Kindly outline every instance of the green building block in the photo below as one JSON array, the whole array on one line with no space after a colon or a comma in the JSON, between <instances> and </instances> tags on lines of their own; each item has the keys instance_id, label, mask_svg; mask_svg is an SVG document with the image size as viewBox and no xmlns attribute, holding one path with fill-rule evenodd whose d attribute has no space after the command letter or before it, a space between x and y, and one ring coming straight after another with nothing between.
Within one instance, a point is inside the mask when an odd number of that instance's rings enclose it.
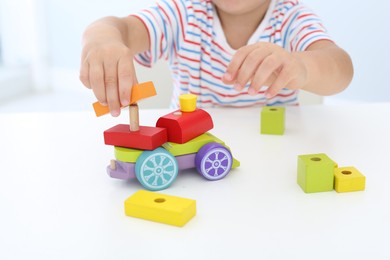
<instances>
[{"instance_id":1,"label":"green building block","mask_svg":"<svg viewBox=\"0 0 390 260\"><path fill-rule=\"evenodd\" d=\"M183 144L181 144L170 142L163 144L163 147L168 151L174 156L178 156L188 154L194 153L198 152L201 147L206 144L210 142L216 142L225 145L223 141L208 132L205 133Z\"/></svg>"},{"instance_id":2,"label":"green building block","mask_svg":"<svg viewBox=\"0 0 390 260\"><path fill-rule=\"evenodd\" d=\"M305 193L321 192L333 190L334 184L334 171L337 166L337 164L326 155L322 153L321 154L298 155L298 168L297 181L298 183Z\"/></svg>"},{"instance_id":3,"label":"green building block","mask_svg":"<svg viewBox=\"0 0 390 260\"><path fill-rule=\"evenodd\" d=\"M282 135L284 134L285 128L285 108L283 107L266 106L262 108L261 115L261 134Z\"/></svg>"},{"instance_id":4,"label":"green building block","mask_svg":"<svg viewBox=\"0 0 390 260\"><path fill-rule=\"evenodd\" d=\"M117 146L114 146L114 152L116 160L124 162L135 163L140 155L142 154L143 150L136 149L130 148L121 147Z\"/></svg>"}]
</instances>

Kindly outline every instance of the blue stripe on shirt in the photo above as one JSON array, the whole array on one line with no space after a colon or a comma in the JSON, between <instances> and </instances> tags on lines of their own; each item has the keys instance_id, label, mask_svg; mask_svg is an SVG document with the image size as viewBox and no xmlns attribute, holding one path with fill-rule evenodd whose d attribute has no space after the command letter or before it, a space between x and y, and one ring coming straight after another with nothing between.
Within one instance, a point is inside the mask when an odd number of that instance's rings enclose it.
<instances>
[{"instance_id":1,"label":"blue stripe on shirt","mask_svg":"<svg viewBox=\"0 0 390 260\"><path fill-rule=\"evenodd\" d=\"M283 42L283 47L286 47L287 35L290 31L290 28L295 21L299 14L300 14L298 11L290 21L287 27L286 26Z\"/></svg>"},{"instance_id":2,"label":"blue stripe on shirt","mask_svg":"<svg viewBox=\"0 0 390 260\"><path fill-rule=\"evenodd\" d=\"M154 24L149 17L142 13L140 15L146 18L149 23L150 27L153 29L153 33L154 43L157 43L157 34L156 29L154 25ZM157 48L154 48L154 60L151 60L150 63L153 63L157 61L158 57L157 52Z\"/></svg>"},{"instance_id":3,"label":"blue stripe on shirt","mask_svg":"<svg viewBox=\"0 0 390 260\"><path fill-rule=\"evenodd\" d=\"M325 34L319 34L315 35L308 39L302 43L301 44L300 46L296 46L299 48L299 51L303 51L307 48L305 46L309 43L313 42L314 39L319 38L324 38L328 39L329 37Z\"/></svg>"},{"instance_id":4,"label":"blue stripe on shirt","mask_svg":"<svg viewBox=\"0 0 390 260\"><path fill-rule=\"evenodd\" d=\"M281 101L279 100L275 101L271 103L268 103L267 106L283 105L286 105L288 103L292 103L296 102L298 98L297 99L297 95L296 94L293 98Z\"/></svg>"},{"instance_id":5,"label":"blue stripe on shirt","mask_svg":"<svg viewBox=\"0 0 390 260\"><path fill-rule=\"evenodd\" d=\"M180 30L179 23L180 17L177 17L177 14L173 9L170 4L168 4L166 0L162 0L162 2L164 2L170 11L172 15L170 18L175 17L179 20L171 21L170 19L171 23L176 22L176 35L174 30L171 32L173 33L172 37L176 36L176 44L177 49L180 49L181 45L181 41L179 41L179 35L181 31ZM184 29L183 27L182 29ZM173 27L173 24L172 25Z\"/></svg>"},{"instance_id":6,"label":"blue stripe on shirt","mask_svg":"<svg viewBox=\"0 0 390 260\"><path fill-rule=\"evenodd\" d=\"M218 96L212 93L202 93L202 97L206 97L208 96L212 98L216 101L221 104L228 105L230 105L240 103L246 103L261 102L265 102L266 100L265 98L261 98L247 99L238 99L231 101L225 101L221 100Z\"/></svg>"}]
</instances>

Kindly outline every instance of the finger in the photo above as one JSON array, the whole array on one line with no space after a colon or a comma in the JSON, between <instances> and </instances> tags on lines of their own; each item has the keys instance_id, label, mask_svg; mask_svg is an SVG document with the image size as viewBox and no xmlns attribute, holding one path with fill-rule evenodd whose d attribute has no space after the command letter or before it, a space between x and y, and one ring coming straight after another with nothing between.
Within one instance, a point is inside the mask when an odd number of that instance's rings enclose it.
<instances>
[{"instance_id":1,"label":"finger","mask_svg":"<svg viewBox=\"0 0 390 260\"><path fill-rule=\"evenodd\" d=\"M118 89L118 79L117 68L118 64L113 62L107 62L109 63L104 63L104 82L107 100L111 115L115 117L120 115L120 105Z\"/></svg>"},{"instance_id":2,"label":"finger","mask_svg":"<svg viewBox=\"0 0 390 260\"><path fill-rule=\"evenodd\" d=\"M98 101L103 105L107 105L106 94L104 83L104 70L102 65L97 63L89 65L89 77L90 85Z\"/></svg>"},{"instance_id":3,"label":"finger","mask_svg":"<svg viewBox=\"0 0 390 260\"><path fill-rule=\"evenodd\" d=\"M266 98L270 99L271 98L272 98L278 94L280 90L288 86L288 85L293 79L289 70L290 69L284 68L279 72L279 73L277 77L267 90L265 94Z\"/></svg>"},{"instance_id":4,"label":"finger","mask_svg":"<svg viewBox=\"0 0 390 260\"><path fill-rule=\"evenodd\" d=\"M80 73L79 78L83 85L88 88L91 89L91 85L89 79L89 64L86 58L86 55L84 51L82 51L81 58L80 69Z\"/></svg>"},{"instance_id":5,"label":"finger","mask_svg":"<svg viewBox=\"0 0 390 260\"><path fill-rule=\"evenodd\" d=\"M131 90L132 86L137 83L134 66L131 57L124 57L119 60L118 67L118 73L119 95L119 99L121 103L122 106L127 106L130 104Z\"/></svg>"},{"instance_id":6,"label":"finger","mask_svg":"<svg viewBox=\"0 0 390 260\"><path fill-rule=\"evenodd\" d=\"M80 73L79 78L83 85L88 88L91 89L91 85L89 79L89 63L87 62L82 62L80 69Z\"/></svg>"},{"instance_id":7,"label":"finger","mask_svg":"<svg viewBox=\"0 0 390 260\"><path fill-rule=\"evenodd\" d=\"M258 45L252 44L254 45L250 45L240 48L234 55L228 66L226 71L222 79L225 84L233 84L235 81L236 74L248 54L258 47Z\"/></svg>"},{"instance_id":8,"label":"finger","mask_svg":"<svg viewBox=\"0 0 390 260\"><path fill-rule=\"evenodd\" d=\"M264 60L258 68L255 75L252 80L251 85L248 91L249 95L256 95L261 87L264 86L266 82L270 82L270 80L269 80L276 71L282 66L282 62L280 58L279 58L275 55L268 55Z\"/></svg>"},{"instance_id":9,"label":"finger","mask_svg":"<svg viewBox=\"0 0 390 260\"><path fill-rule=\"evenodd\" d=\"M239 91L243 89L249 80L253 77L256 72L258 68L266 58L266 57L270 55L270 51L268 51L262 48L258 48L249 53L248 55L237 73L236 77L236 81L234 87Z\"/></svg>"}]
</instances>

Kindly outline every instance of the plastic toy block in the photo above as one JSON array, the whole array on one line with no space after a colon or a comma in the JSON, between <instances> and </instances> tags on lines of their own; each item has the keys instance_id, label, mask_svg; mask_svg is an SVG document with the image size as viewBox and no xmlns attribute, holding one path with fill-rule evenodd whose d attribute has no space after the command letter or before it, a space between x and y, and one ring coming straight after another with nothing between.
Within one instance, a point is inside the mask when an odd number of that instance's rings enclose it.
<instances>
[{"instance_id":1,"label":"plastic toy block","mask_svg":"<svg viewBox=\"0 0 390 260\"><path fill-rule=\"evenodd\" d=\"M180 227L184 226L190 219L196 215L196 201L191 199L184 198L168 195L148 191L140 190L128 198L124 203L126 215L147 220L163 223Z\"/></svg>"},{"instance_id":2,"label":"plastic toy block","mask_svg":"<svg viewBox=\"0 0 390 260\"><path fill-rule=\"evenodd\" d=\"M155 96L156 94L156 90L154 86L153 82L146 82L142 83L133 85L131 93L130 104L133 104L139 101L148 97ZM100 102L94 102L93 105L94 110L97 117L107 114L110 112L108 106L104 106L99 103Z\"/></svg>"},{"instance_id":3,"label":"plastic toy block","mask_svg":"<svg viewBox=\"0 0 390 260\"><path fill-rule=\"evenodd\" d=\"M96 115L98 117L109 113L109 108L108 106L104 106L99 103L100 102L96 102L92 104Z\"/></svg>"},{"instance_id":4,"label":"plastic toy block","mask_svg":"<svg viewBox=\"0 0 390 260\"><path fill-rule=\"evenodd\" d=\"M167 129L163 128L155 127L140 126L139 131L131 132L128 125L120 124L104 131L104 140L106 145L120 146L122 147L138 149L149 150L153 150L167 142Z\"/></svg>"},{"instance_id":5,"label":"plastic toy block","mask_svg":"<svg viewBox=\"0 0 390 260\"><path fill-rule=\"evenodd\" d=\"M181 112L178 110L159 118L156 124L156 127L167 128L168 132L168 141L181 144L185 143L198 136L205 133L213 128L213 122L211 116L205 111L201 109L198 109L193 112Z\"/></svg>"},{"instance_id":6,"label":"plastic toy block","mask_svg":"<svg viewBox=\"0 0 390 260\"><path fill-rule=\"evenodd\" d=\"M176 159L180 170L190 169L195 168L195 161L196 153L191 153L193 154L189 154L178 156L176 156Z\"/></svg>"},{"instance_id":7,"label":"plastic toy block","mask_svg":"<svg viewBox=\"0 0 390 260\"><path fill-rule=\"evenodd\" d=\"M286 108L282 107L267 106L262 108L261 115L261 134L282 135L284 134L285 128L285 109Z\"/></svg>"},{"instance_id":8,"label":"plastic toy block","mask_svg":"<svg viewBox=\"0 0 390 260\"><path fill-rule=\"evenodd\" d=\"M240 166L240 161L236 160L238 159L233 158L232 169L236 168Z\"/></svg>"},{"instance_id":9,"label":"plastic toy block","mask_svg":"<svg viewBox=\"0 0 390 260\"><path fill-rule=\"evenodd\" d=\"M192 112L196 110L196 104L197 96L193 94L184 94L179 96L180 110L183 112Z\"/></svg>"},{"instance_id":10,"label":"plastic toy block","mask_svg":"<svg viewBox=\"0 0 390 260\"><path fill-rule=\"evenodd\" d=\"M114 152L116 160L124 162L135 163L140 155L142 154L143 150L128 148L116 146L114 148Z\"/></svg>"},{"instance_id":11,"label":"plastic toy block","mask_svg":"<svg viewBox=\"0 0 390 260\"><path fill-rule=\"evenodd\" d=\"M337 164L326 155L324 154L310 154L308 155L302 155L298 156L298 170L297 181L300 186L304 192L308 193L329 191L333 190L334 180L334 171Z\"/></svg>"},{"instance_id":12,"label":"plastic toy block","mask_svg":"<svg viewBox=\"0 0 390 260\"><path fill-rule=\"evenodd\" d=\"M334 173L335 179L335 183L334 187L337 192L344 192L361 191L365 189L365 187L366 177L357 170L356 168L352 167L339 167L341 168L336 168Z\"/></svg>"},{"instance_id":13,"label":"plastic toy block","mask_svg":"<svg viewBox=\"0 0 390 260\"><path fill-rule=\"evenodd\" d=\"M135 177L135 164L133 163L128 163L112 160L110 165L108 166L107 167L107 174L112 178L124 180L134 179ZM111 164L115 164L115 168L113 168Z\"/></svg>"},{"instance_id":14,"label":"plastic toy block","mask_svg":"<svg viewBox=\"0 0 390 260\"><path fill-rule=\"evenodd\" d=\"M150 82L146 82L134 85L132 88L130 103L131 104L133 104L141 100L149 97L154 96L157 94L153 82L149 81Z\"/></svg>"},{"instance_id":15,"label":"plastic toy block","mask_svg":"<svg viewBox=\"0 0 390 260\"><path fill-rule=\"evenodd\" d=\"M170 142L163 144L163 147L173 155L178 156L186 154L195 153L204 145L210 142L216 142L222 144L224 144L224 142L210 133L206 133L201 135L185 143L181 144Z\"/></svg>"}]
</instances>

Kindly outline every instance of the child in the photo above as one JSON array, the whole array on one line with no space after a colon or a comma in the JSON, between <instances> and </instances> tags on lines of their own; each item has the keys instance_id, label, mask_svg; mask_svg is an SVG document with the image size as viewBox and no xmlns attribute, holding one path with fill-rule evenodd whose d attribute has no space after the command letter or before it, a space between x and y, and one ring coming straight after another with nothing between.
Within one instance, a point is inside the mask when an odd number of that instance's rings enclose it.
<instances>
[{"instance_id":1,"label":"child","mask_svg":"<svg viewBox=\"0 0 390 260\"><path fill-rule=\"evenodd\" d=\"M133 59L145 66L152 66L158 59L166 59L169 63L174 82L174 91L172 99L172 106L177 107L179 94L192 93L198 95L198 105L202 107L219 106L231 106L240 107L256 105L289 105L297 104L297 93L300 88L321 95L332 95L345 89L349 84L353 75L353 67L350 57L331 40L320 20L314 13L298 0L161 0L151 7L140 12L124 18L108 17L96 21L87 28L83 36L83 47L80 79L85 86L92 89L99 102L109 106L112 116L120 115L120 106L129 105L131 86L137 82Z\"/></svg>"}]
</instances>

